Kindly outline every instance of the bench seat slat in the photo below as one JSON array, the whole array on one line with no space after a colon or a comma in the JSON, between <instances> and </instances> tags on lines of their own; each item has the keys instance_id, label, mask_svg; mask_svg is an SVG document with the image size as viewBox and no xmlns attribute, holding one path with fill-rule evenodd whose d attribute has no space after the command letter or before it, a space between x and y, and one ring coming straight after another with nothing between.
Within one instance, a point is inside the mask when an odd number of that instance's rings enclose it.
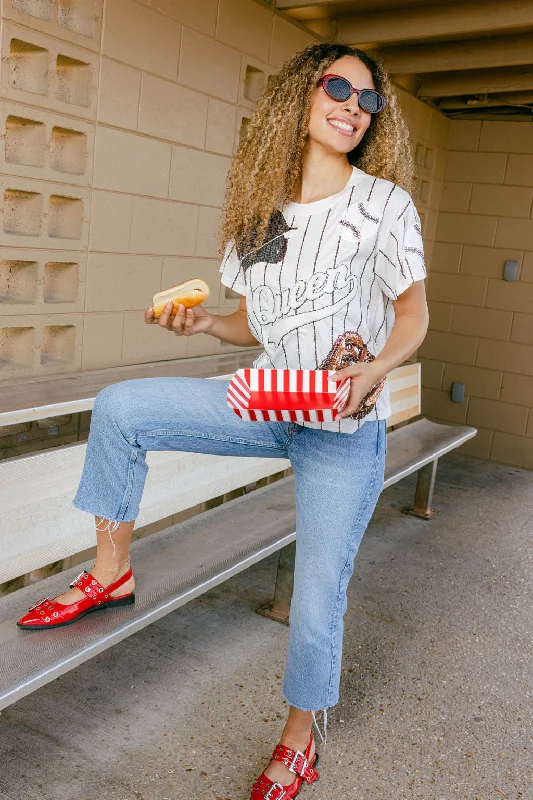
<instances>
[{"instance_id":1,"label":"bench seat slat","mask_svg":"<svg viewBox=\"0 0 533 800\"><path fill-rule=\"evenodd\" d=\"M82 471L87 444L83 443L43 452L0 463L0 494L2 498L2 529L0 533L0 583L4 582L94 546L94 520L90 515L74 507L72 503ZM136 526L142 527L257 480L288 468L291 462L284 458L227 457L175 451L147 452L148 474Z\"/></svg>"},{"instance_id":2,"label":"bench seat slat","mask_svg":"<svg viewBox=\"0 0 533 800\"><path fill-rule=\"evenodd\" d=\"M3 669L0 673L0 708L5 707L180 606L231 576L293 541L295 536L294 480L291 476L132 544L132 561L138 586L137 601L134 606L91 614L68 628L41 632L20 631L14 623L35 600L44 595L52 597L64 591L65 587L84 566L90 567L90 562L46 579L38 586L29 586L3 598L0 603L0 649L2 653ZM443 425L422 419L389 434L385 485L389 486L475 435L475 429L464 426Z\"/></svg>"},{"instance_id":3,"label":"bench seat slat","mask_svg":"<svg viewBox=\"0 0 533 800\"><path fill-rule=\"evenodd\" d=\"M295 508L293 479L286 478L132 544L132 563L138 588L135 605L128 607L91 613L73 625L49 631L20 631L14 623L41 596L51 597L64 591L67 585L85 566L89 568L92 562L68 570L6 596L0 601L0 648L3 668L0 672L0 709L21 698L237 573L293 541L295 537Z\"/></svg>"},{"instance_id":4,"label":"bench seat slat","mask_svg":"<svg viewBox=\"0 0 533 800\"><path fill-rule=\"evenodd\" d=\"M440 424L423 418L415 421L397 430L389 432L387 436L387 457L384 488L417 471L423 466L453 450L476 435L477 431L474 427Z\"/></svg>"},{"instance_id":5,"label":"bench seat slat","mask_svg":"<svg viewBox=\"0 0 533 800\"><path fill-rule=\"evenodd\" d=\"M227 354L180 359L61 375L50 378L33 378L3 383L0 395L0 426L23 423L48 417L82 412L92 409L95 397L102 388L120 381L152 377L191 377L204 378L222 375L232 375L238 368L250 366L251 360L261 352L261 348L251 348L245 350Z\"/></svg>"}]
</instances>

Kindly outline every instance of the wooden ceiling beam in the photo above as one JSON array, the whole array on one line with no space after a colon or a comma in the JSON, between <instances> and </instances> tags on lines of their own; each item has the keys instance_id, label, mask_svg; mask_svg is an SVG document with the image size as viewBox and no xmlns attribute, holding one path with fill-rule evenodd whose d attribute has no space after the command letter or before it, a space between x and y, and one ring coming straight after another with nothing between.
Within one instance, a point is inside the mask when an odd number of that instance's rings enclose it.
<instances>
[{"instance_id":1,"label":"wooden ceiling beam","mask_svg":"<svg viewBox=\"0 0 533 800\"><path fill-rule=\"evenodd\" d=\"M533 89L533 67L529 68L520 69L505 68L501 69L458 71L431 75L423 78L417 94L421 98L441 97L463 95L491 94L509 91L510 92Z\"/></svg>"},{"instance_id":2,"label":"wooden ceiling beam","mask_svg":"<svg viewBox=\"0 0 533 800\"><path fill-rule=\"evenodd\" d=\"M389 72L393 74L402 74L436 72L456 70L458 65L463 69L476 69L533 63L533 34L520 34L520 35L429 44L407 47L403 46L382 49L379 54L385 63Z\"/></svg>"},{"instance_id":3,"label":"wooden ceiling beam","mask_svg":"<svg viewBox=\"0 0 533 800\"><path fill-rule=\"evenodd\" d=\"M533 91L525 92L505 93L489 95L486 102L474 103L467 103L464 99L456 98L443 98L438 104L439 110L460 110L477 109L481 110L485 108L499 107L504 106L509 107L533 104Z\"/></svg>"},{"instance_id":4,"label":"wooden ceiling beam","mask_svg":"<svg viewBox=\"0 0 533 800\"><path fill-rule=\"evenodd\" d=\"M449 3L338 17L338 42L353 44L360 42L393 42L425 40L431 37L453 36L496 32L500 34L533 26L533 16L531 0L494 0L490 4L483 0L470 0L470 2Z\"/></svg>"},{"instance_id":5,"label":"wooden ceiling beam","mask_svg":"<svg viewBox=\"0 0 533 800\"><path fill-rule=\"evenodd\" d=\"M276 0L275 5L276 9L285 11L297 8L305 7L306 8L321 5L329 6L329 5L333 6L335 3L342 2L342 0Z\"/></svg>"}]
</instances>

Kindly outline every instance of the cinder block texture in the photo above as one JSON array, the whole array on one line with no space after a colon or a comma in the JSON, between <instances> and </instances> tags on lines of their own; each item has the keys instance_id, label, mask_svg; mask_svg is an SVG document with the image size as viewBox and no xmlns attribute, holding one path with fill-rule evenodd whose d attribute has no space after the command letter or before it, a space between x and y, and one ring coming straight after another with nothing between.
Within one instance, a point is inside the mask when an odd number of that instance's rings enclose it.
<instances>
[{"instance_id":1,"label":"cinder block texture","mask_svg":"<svg viewBox=\"0 0 533 800\"><path fill-rule=\"evenodd\" d=\"M203 210L191 204L145 198L135 196L133 203L130 242L129 246L131 252L159 255L193 255L195 251L196 234L198 223L198 214Z\"/></svg>"},{"instance_id":2,"label":"cinder block texture","mask_svg":"<svg viewBox=\"0 0 533 800\"><path fill-rule=\"evenodd\" d=\"M172 199L192 202L204 205L221 206L223 202L226 178L230 163L230 159L223 156L178 146L173 146L169 195Z\"/></svg>"},{"instance_id":3,"label":"cinder block texture","mask_svg":"<svg viewBox=\"0 0 533 800\"><path fill-rule=\"evenodd\" d=\"M204 146L207 121L208 97L169 81L145 74L142 81L138 129L151 136L193 146L199 148Z\"/></svg>"},{"instance_id":4,"label":"cinder block texture","mask_svg":"<svg viewBox=\"0 0 533 800\"><path fill-rule=\"evenodd\" d=\"M272 37L273 25L275 17L266 7L248 0L220 0L219 5L216 33L216 38L223 42L263 60L268 60Z\"/></svg>"},{"instance_id":5,"label":"cinder block texture","mask_svg":"<svg viewBox=\"0 0 533 800\"><path fill-rule=\"evenodd\" d=\"M466 388L466 396L483 398L495 400L499 399L503 375L501 371L482 369L477 367L454 364L444 364L444 374L442 382L442 388L446 391L451 392L453 382L460 382L465 384Z\"/></svg>"},{"instance_id":6,"label":"cinder block texture","mask_svg":"<svg viewBox=\"0 0 533 800\"><path fill-rule=\"evenodd\" d=\"M419 355L428 358L460 364L475 364L478 341L475 337L468 337L453 333L429 330L423 343L419 349Z\"/></svg>"},{"instance_id":7,"label":"cinder block texture","mask_svg":"<svg viewBox=\"0 0 533 800\"><path fill-rule=\"evenodd\" d=\"M241 52L189 28L184 28L178 80L180 84L229 102L237 103L241 68Z\"/></svg>"},{"instance_id":8,"label":"cinder block texture","mask_svg":"<svg viewBox=\"0 0 533 800\"><path fill-rule=\"evenodd\" d=\"M220 209L206 206L201 206L198 210L198 222L195 254L198 256L215 258L219 257L217 241L217 234L220 223Z\"/></svg>"},{"instance_id":9,"label":"cinder block texture","mask_svg":"<svg viewBox=\"0 0 533 800\"><path fill-rule=\"evenodd\" d=\"M497 186L474 184L469 209L470 213L495 215L502 217L522 217L529 218L533 200L533 188L522 188L514 186Z\"/></svg>"},{"instance_id":10,"label":"cinder block texture","mask_svg":"<svg viewBox=\"0 0 533 800\"><path fill-rule=\"evenodd\" d=\"M2 253L2 258L0 262L0 317L10 316L15 317L26 314L38 315L49 314L70 314L84 311L86 261L88 256L83 252L75 252L4 247Z\"/></svg>"},{"instance_id":11,"label":"cinder block texture","mask_svg":"<svg viewBox=\"0 0 533 800\"><path fill-rule=\"evenodd\" d=\"M525 125L518 121L510 121L506 122L494 121L483 121L481 128L481 133L479 143L479 150L488 152L492 151L506 153L525 153L533 154L533 133L528 125Z\"/></svg>"},{"instance_id":12,"label":"cinder block texture","mask_svg":"<svg viewBox=\"0 0 533 800\"><path fill-rule=\"evenodd\" d=\"M90 186L92 181L92 167L94 143L94 125L84 120L69 117L29 106L22 106L6 101L0 101L0 125L5 137L5 147L0 148L0 172L5 175L68 183L81 186Z\"/></svg>"},{"instance_id":13,"label":"cinder block texture","mask_svg":"<svg viewBox=\"0 0 533 800\"><path fill-rule=\"evenodd\" d=\"M144 316L136 312L125 312L124 317L122 355L121 364L126 365L145 363L152 361L167 360L187 357L187 336L177 336L172 332L165 329L158 325L147 325L144 320Z\"/></svg>"},{"instance_id":14,"label":"cinder block texture","mask_svg":"<svg viewBox=\"0 0 533 800\"><path fill-rule=\"evenodd\" d=\"M270 52L269 61L275 68L279 67L297 51L318 40L308 32L303 30L279 15L275 15L273 21L272 42Z\"/></svg>"},{"instance_id":15,"label":"cinder block texture","mask_svg":"<svg viewBox=\"0 0 533 800\"><path fill-rule=\"evenodd\" d=\"M428 306L430 318L430 330L448 331L450 330L452 317L453 305L449 302L441 302L428 299Z\"/></svg>"},{"instance_id":16,"label":"cinder block texture","mask_svg":"<svg viewBox=\"0 0 533 800\"><path fill-rule=\"evenodd\" d=\"M509 154L507 164L505 175L505 183L517 186L524 186L531 187L533 184L533 155L525 155Z\"/></svg>"},{"instance_id":17,"label":"cinder block texture","mask_svg":"<svg viewBox=\"0 0 533 800\"><path fill-rule=\"evenodd\" d=\"M448 149L452 151L476 151L478 148L482 122L480 121L451 120L449 130Z\"/></svg>"},{"instance_id":18,"label":"cinder block texture","mask_svg":"<svg viewBox=\"0 0 533 800\"><path fill-rule=\"evenodd\" d=\"M420 359L421 365L421 380L423 388L428 388L441 389L444 369L444 363L438 361L426 359Z\"/></svg>"},{"instance_id":19,"label":"cinder block texture","mask_svg":"<svg viewBox=\"0 0 533 800\"><path fill-rule=\"evenodd\" d=\"M144 5L163 14L168 17L184 24L200 30L213 36L215 32L218 4L218 0L202 0L201 14L198 13L198 4L197 0L181 0L177 3L176 0L138 0Z\"/></svg>"},{"instance_id":20,"label":"cinder block texture","mask_svg":"<svg viewBox=\"0 0 533 800\"><path fill-rule=\"evenodd\" d=\"M97 115L98 121L130 130L136 130L139 109L140 91L142 72L106 58L101 59L101 74L98 109Z\"/></svg>"},{"instance_id":21,"label":"cinder block texture","mask_svg":"<svg viewBox=\"0 0 533 800\"><path fill-rule=\"evenodd\" d=\"M133 203L134 199L133 195L102 191L92 191L90 242L90 251L121 252L128 252L129 248Z\"/></svg>"},{"instance_id":22,"label":"cinder block texture","mask_svg":"<svg viewBox=\"0 0 533 800\"><path fill-rule=\"evenodd\" d=\"M506 259L514 259L521 262L523 254L522 250L484 246L477 246L465 245L462 249L462 254L460 260L460 270L461 274L490 278L501 280L503 277L504 265Z\"/></svg>"},{"instance_id":23,"label":"cinder block texture","mask_svg":"<svg viewBox=\"0 0 533 800\"><path fill-rule=\"evenodd\" d=\"M30 166L43 167L45 163L46 141L44 124L38 121L10 115L5 122L5 146L4 153L6 162L20 166Z\"/></svg>"},{"instance_id":24,"label":"cinder block texture","mask_svg":"<svg viewBox=\"0 0 533 800\"><path fill-rule=\"evenodd\" d=\"M220 101L213 98L209 98L205 146L205 150L232 156L236 129L236 108L231 104Z\"/></svg>"},{"instance_id":25,"label":"cinder block texture","mask_svg":"<svg viewBox=\"0 0 533 800\"><path fill-rule=\"evenodd\" d=\"M89 194L87 190L77 187L19 178L1 177L0 181L2 226L4 233L4 243L9 246L49 248L86 249L89 225Z\"/></svg>"},{"instance_id":26,"label":"cinder block texture","mask_svg":"<svg viewBox=\"0 0 533 800\"><path fill-rule=\"evenodd\" d=\"M99 70L98 57L94 52L31 29L4 20L2 31L2 53L0 75L4 99L86 119L94 119L96 114Z\"/></svg>"},{"instance_id":27,"label":"cinder block texture","mask_svg":"<svg viewBox=\"0 0 533 800\"><path fill-rule=\"evenodd\" d=\"M168 17L131 0L114 0L106 5L106 12L102 53L106 56L154 74L172 79L176 79L180 53L181 25Z\"/></svg>"},{"instance_id":28,"label":"cinder block texture","mask_svg":"<svg viewBox=\"0 0 533 800\"><path fill-rule=\"evenodd\" d=\"M98 313L84 314L83 343L81 366L82 370L102 369L114 367L121 363L123 329L124 323L124 315L116 310L106 313Z\"/></svg>"},{"instance_id":29,"label":"cinder block texture","mask_svg":"<svg viewBox=\"0 0 533 800\"><path fill-rule=\"evenodd\" d=\"M151 305L153 294L161 289L162 258L150 256L116 255L105 254L89 254L87 269L86 312L117 312L137 310L143 311Z\"/></svg>"},{"instance_id":30,"label":"cinder block texture","mask_svg":"<svg viewBox=\"0 0 533 800\"><path fill-rule=\"evenodd\" d=\"M510 457L511 442L528 435L529 420L533 414L531 386L533 371L533 294L529 289L533 284L533 136L528 125L515 121L451 121L446 175L428 290L430 301L430 331L420 351L424 359L445 362L442 390L449 391L454 380L465 383L469 403L467 422L481 429L481 438L470 454L517 463L521 463L518 449L515 462ZM518 282L503 281L504 262L510 259L519 261ZM450 414L435 396L426 395L424 413L430 408L450 420ZM446 329L446 303L451 305L450 328Z\"/></svg>"},{"instance_id":31,"label":"cinder block texture","mask_svg":"<svg viewBox=\"0 0 533 800\"><path fill-rule=\"evenodd\" d=\"M496 184L504 182L507 155L503 153L465 152L452 152L448 154L446 166L445 177L447 181L461 181Z\"/></svg>"},{"instance_id":32,"label":"cinder block texture","mask_svg":"<svg viewBox=\"0 0 533 800\"><path fill-rule=\"evenodd\" d=\"M51 375L67 372L74 372L80 369L83 319L83 314L76 315L20 315L10 318L3 318L0 324L0 379L6 380L27 377L34 375Z\"/></svg>"},{"instance_id":33,"label":"cinder block texture","mask_svg":"<svg viewBox=\"0 0 533 800\"><path fill-rule=\"evenodd\" d=\"M2 12L3 17L21 25L84 48L95 51L99 50L102 18L103 0L7 0L3 3Z\"/></svg>"},{"instance_id":34,"label":"cinder block texture","mask_svg":"<svg viewBox=\"0 0 533 800\"><path fill-rule=\"evenodd\" d=\"M95 148L94 187L98 189L105 189L129 193L136 195L145 195L168 198L168 188L171 154L171 145L151 138L98 125Z\"/></svg>"}]
</instances>

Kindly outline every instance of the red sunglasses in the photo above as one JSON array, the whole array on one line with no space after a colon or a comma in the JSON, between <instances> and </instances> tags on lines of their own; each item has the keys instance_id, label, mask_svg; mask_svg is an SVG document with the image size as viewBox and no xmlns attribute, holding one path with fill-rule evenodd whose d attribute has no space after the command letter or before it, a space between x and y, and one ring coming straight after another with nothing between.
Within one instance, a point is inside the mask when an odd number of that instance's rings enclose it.
<instances>
[{"instance_id":1,"label":"red sunglasses","mask_svg":"<svg viewBox=\"0 0 533 800\"><path fill-rule=\"evenodd\" d=\"M326 93L333 99L339 102L345 102L351 97L353 93L357 93L359 107L363 110L372 114L379 113L386 106L386 99L375 90L367 89L355 89L346 78L333 74L327 74L317 82L317 86L322 85Z\"/></svg>"}]
</instances>

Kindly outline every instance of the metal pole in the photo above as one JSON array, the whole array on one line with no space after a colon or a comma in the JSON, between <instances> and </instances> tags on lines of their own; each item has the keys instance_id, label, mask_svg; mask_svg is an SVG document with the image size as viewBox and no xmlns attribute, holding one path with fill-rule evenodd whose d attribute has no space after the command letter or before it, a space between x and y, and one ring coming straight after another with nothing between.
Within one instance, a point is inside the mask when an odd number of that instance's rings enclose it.
<instances>
[{"instance_id":1,"label":"metal pole","mask_svg":"<svg viewBox=\"0 0 533 800\"><path fill-rule=\"evenodd\" d=\"M404 512L418 517L424 519L430 519L438 513L435 509L431 508L437 468L438 459L435 460L420 468L418 472L415 494L414 505L403 510Z\"/></svg>"},{"instance_id":2,"label":"metal pole","mask_svg":"<svg viewBox=\"0 0 533 800\"><path fill-rule=\"evenodd\" d=\"M294 578L294 570L296 547L296 541L280 549L276 581L274 600L257 609L257 612L266 617L289 625L290 605L293 590Z\"/></svg>"}]
</instances>

